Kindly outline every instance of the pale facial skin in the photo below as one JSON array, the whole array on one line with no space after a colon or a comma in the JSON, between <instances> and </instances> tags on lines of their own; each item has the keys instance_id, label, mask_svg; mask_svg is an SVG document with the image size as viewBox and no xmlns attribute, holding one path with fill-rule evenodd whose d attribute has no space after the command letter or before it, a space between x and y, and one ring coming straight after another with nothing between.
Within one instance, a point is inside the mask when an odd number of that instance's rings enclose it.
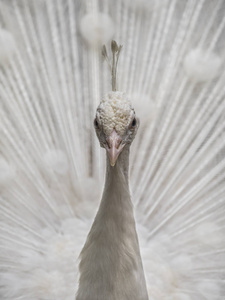
<instances>
[{"instance_id":1,"label":"pale facial skin","mask_svg":"<svg viewBox=\"0 0 225 300\"><path fill-rule=\"evenodd\" d=\"M96 116L94 120L94 125L98 139L99 139L100 145L106 149L110 162L111 166L115 165L118 158L124 147L131 144L136 134L139 125L139 121L136 116L134 110L131 105L130 101L128 101L125 94L120 92L110 92L101 102L98 107L96 112Z\"/></svg>"}]
</instances>

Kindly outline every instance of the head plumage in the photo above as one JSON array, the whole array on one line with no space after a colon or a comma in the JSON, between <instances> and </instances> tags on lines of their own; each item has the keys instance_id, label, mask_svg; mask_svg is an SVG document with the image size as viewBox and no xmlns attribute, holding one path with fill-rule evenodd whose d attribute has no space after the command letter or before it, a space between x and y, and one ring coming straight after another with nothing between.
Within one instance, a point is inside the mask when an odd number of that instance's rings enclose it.
<instances>
[{"instance_id":1,"label":"head plumage","mask_svg":"<svg viewBox=\"0 0 225 300\"><path fill-rule=\"evenodd\" d=\"M117 77L116 79L117 66L119 57L122 47L122 45L117 46L119 45L115 42L117 41L112 40L111 44L112 58L112 63L111 63L107 53L107 50L105 45L103 45L102 50L102 54L105 59L107 62L111 70L112 82L112 91L116 91L117 90L116 81Z\"/></svg>"},{"instance_id":2,"label":"head plumage","mask_svg":"<svg viewBox=\"0 0 225 300\"><path fill-rule=\"evenodd\" d=\"M119 56L123 45L118 45L114 39L111 43L112 59L111 63L107 52L105 44L102 49L102 54L109 66L111 71L112 79L112 91L107 94L101 101L98 107L96 116L97 116L100 122L104 125L104 129L106 134L110 134L114 127L120 135L124 134L126 126L130 123L135 113L132 107L131 103L124 92L117 91L116 86L116 77L117 67Z\"/></svg>"},{"instance_id":3,"label":"head plumage","mask_svg":"<svg viewBox=\"0 0 225 300\"><path fill-rule=\"evenodd\" d=\"M97 115L99 119L104 126L104 129L106 134L110 134L111 133L114 127L122 136L124 133L124 131L126 127L131 121L135 113L133 108L132 107L131 103L124 92L115 91L111 91L104 97L103 98L99 105L97 109Z\"/></svg>"}]
</instances>

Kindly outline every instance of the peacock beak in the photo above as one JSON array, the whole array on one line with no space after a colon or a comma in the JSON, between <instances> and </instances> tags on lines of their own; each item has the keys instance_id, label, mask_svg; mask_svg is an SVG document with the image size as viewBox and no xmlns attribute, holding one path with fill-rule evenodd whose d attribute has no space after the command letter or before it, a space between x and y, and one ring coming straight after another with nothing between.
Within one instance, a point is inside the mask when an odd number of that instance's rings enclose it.
<instances>
[{"instance_id":1,"label":"peacock beak","mask_svg":"<svg viewBox=\"0 0 225 300\"><path fill-rule=\"evenodd\" d=\"M110 162L111 166L113 166L115 165L119 155L121 152L124 146L122 143L122 139L117 133L115 129L114 129L111 134L107 137L106 142L107 140L107 144L106 148Z\"/></svg>"}]
</instances>

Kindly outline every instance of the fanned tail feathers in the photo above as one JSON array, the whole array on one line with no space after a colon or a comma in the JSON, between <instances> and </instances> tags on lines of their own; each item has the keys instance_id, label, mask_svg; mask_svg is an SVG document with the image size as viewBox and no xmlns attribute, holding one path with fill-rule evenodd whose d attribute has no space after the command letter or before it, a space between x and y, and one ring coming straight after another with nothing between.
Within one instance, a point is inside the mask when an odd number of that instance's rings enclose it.
<instances>
[{"instance_id":1,"label":"fanned tail feathers","mask_svg":"<svg viewBox=\"0 0 225 300\"><path fill-rule=\"evenodd\" d=\"M84 243L99 203L103 185L105 162L104 152L100 148L92 126L95 110L102 96L110 90L110 75L107 64L102 63L100 46L113 38L123 45L118 72L118 89L127 92L141 121L140 131L131 150L131 186L143 263L150 299L193 300L223 300L225 292L225 97L224 49L225 21L223 0L177 1L129 1L125 0L109 1L38 0L34 1L0 0L0 189L0 236L1 240L0 251L0 299L74 299L77 287L78 256Z\"/></svg>"}]
</instances>

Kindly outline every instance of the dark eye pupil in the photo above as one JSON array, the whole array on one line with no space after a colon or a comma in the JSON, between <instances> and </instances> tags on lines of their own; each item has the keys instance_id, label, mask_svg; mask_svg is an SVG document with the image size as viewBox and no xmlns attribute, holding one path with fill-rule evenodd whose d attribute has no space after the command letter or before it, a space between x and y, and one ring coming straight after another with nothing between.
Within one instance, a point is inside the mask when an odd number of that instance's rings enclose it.
<instances>
[{"instance_id":1,"label":"dark eye pupil","mask_svg":"<svg viewBox=\"0 0 225 300\"><path fill-rule=\"evenodd\" d=\"M97 120L95 118L94 122L94 126L97 128L98 128L98 124L99 125Z\"/></svg>"},{"instance_id":2,"label":"dark eye pupil","mask_svg":"<svg viewBox=\"0 0 225 300\"><path fill-rule=\"evenodd\" d=\"M136 118L134 118L132 122L132 127L135 127L136 125Z\"/></svg>"}]
</instances>

